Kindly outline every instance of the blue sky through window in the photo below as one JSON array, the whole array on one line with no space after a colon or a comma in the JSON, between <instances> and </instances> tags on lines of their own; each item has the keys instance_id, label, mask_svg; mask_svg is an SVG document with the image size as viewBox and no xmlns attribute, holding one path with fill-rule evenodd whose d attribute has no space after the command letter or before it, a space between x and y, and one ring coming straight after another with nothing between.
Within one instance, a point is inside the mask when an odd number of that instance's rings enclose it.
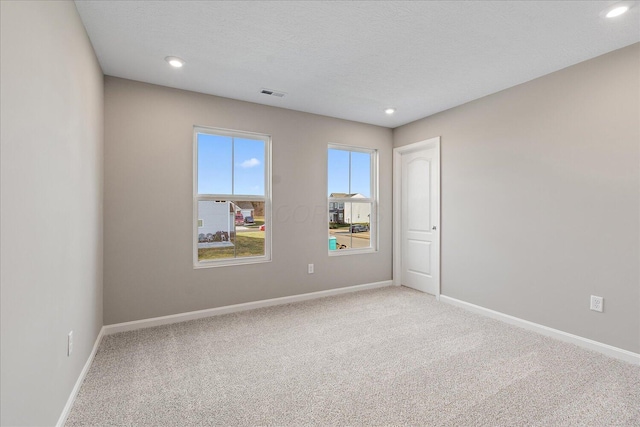
<instances>
[{"instance_id":1,"label":"blue sky through window","mask_svg":"<svg viewBox=\"0 0 640 427\"><path fill-rule=\"evenodd\" d=\"M264 195L264 178L265 174L264 163L264 154L265 148L263 140L256 140L235 138L234 143L235 156L234 181L234 194L251 195Z\"/></svg>"},{"instance_id":2,"label":"blue sky through window","mask_svg":"<svg viewBox=\"0 0 640 427\"><path fill-rule=\"evenodd\" d=\"M207 194L264 195L265 188L264 176L265 172L264 160L265 156L265 141L198 133L198 194Z\"/></svg>"},{"instance_id":3,"label":"blue sky through window","mask_svg":"<svg viewBox=\"0 0 640 427\"><path fill-rule=\"evenodd\" d=\"M198 194L232 194L232 138L214 135L198 133Z\"/></svg>"},{"instance_id":4,"label":"blue sky through window","mask_svg":"<svg viewBox=\"0 0 640 427\"><path fill-rule=\"evenodd\" d=\"M370 199L371 195L371 169L371 154L367 153L334 149L330 148L328 151L328 195L335 193L344 193L351 194L358 193ZM351 176L349 180L349 168L351 168Z\"/></svg>"}]
</instances>

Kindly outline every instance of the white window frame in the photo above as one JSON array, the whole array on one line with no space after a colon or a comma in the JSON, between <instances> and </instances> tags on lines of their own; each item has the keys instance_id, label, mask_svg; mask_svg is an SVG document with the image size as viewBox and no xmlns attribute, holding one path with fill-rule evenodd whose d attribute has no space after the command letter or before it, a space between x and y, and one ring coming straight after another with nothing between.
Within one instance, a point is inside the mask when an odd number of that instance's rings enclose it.
<instances>
[{"instance_id":1,"label":"white window frame","mask_svg":"<svg viewBox=\"0 0 640 427\"><path fill-rule=\"evenodd\" d=\"M193 250L193 268L205 268L270 262L272 258L272 218L271 209L272 204L271 197L272 182L271 177L271 136L269 135L233 130L200 126L194 126L193 135L193 234L192 238ZM265 196L230 194L198 194L198 134L207 134L237 138L261 140L265 143L264 167L265 171ZM199 261L198 256L198 201L219 201L221 200L236 202L240 201L259 202L264 202L265 226L265 252L263 256L232 258L228 258L213 260ZM234 161L232 151L232 162Z\"/></svg>"},{"instance_id":2,"label":"white window frame","mask_svg":"<svg viewBox=\"0 0 640 427\"><path fill-rule=\"evenodd\" d=\"M329 256L340 256L370 253L374 253L378 251L378 232L379 226L377 213L379 200L378 185L378 172L379 168L378 151L377 149L339 144L329 143L327 151L327 166L325 169L327 174L325 182L327 183L327 191L325 194L329 195L328 182L328 149L334 149L353 152L367 153L371 155L370 174L370 183L371 187L370 191L371 197L354 199L350 198L337 198L327 197L327 213L330 209L330 203L342 203L343 207L345 203L371 203L371 216L369 224L370 240L370 247L366 248L352 248L336 250L331 250L327 248ZM329 230L329 223L327 223L328 238L330 237Z\"/></svg>"}]
</instances>

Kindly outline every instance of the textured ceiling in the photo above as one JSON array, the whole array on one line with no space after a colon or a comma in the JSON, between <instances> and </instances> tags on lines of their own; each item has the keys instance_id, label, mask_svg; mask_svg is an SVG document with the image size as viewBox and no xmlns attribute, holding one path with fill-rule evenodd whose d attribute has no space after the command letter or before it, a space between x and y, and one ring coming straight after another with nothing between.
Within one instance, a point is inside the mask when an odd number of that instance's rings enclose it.
<instances>
[{"instance_id":1,"label":"textured ceiling","mask_svg":"<svg viewBox=\"0 0 640 427\"><path fill-rule=\"evenodd\" d=\"M627 14L611 20L600 15L613 1L523 1L335 2L251 1L247 2L181 1L75 1L105 74L182 89L384 126L392 128L521 83L630 44L640 41L640 8L636 2ZM181 57L187 62L183 69L173 69L163 59L169 55ZM259 93L263 87L288 93L284 98L270 97ZM397 107L396 115L388 116L382 111L389 106Z\"/></svg>"}]
</instances>

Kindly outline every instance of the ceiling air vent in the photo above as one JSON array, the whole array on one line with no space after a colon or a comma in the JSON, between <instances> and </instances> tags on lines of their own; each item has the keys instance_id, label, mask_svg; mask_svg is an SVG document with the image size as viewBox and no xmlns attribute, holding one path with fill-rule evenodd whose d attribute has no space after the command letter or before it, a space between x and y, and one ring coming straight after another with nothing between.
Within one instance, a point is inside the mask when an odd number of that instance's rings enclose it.
<instances>
[{"instance_id":1,"label":"ceiling air vent","mask_svg":"<svg viewBox=\"0 0 640 427\"><path fill-rule=\"evenodd\" d=\"M285 96L286 95L284 92L274 91L276 90L267 89L263 88L260 93L263 94L267 95L281 98Z\"/></svg>"}]
</instances>

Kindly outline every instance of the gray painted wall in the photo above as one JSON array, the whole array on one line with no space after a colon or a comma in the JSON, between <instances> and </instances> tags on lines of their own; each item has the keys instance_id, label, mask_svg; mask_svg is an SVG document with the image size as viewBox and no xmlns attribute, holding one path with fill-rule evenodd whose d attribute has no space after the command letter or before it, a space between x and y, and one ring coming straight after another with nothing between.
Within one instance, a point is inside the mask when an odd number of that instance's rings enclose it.
<instances>
[{"instance_id":1,"label":"gray painted wall","mask_svg":"<svg viewBox=\"0 0 640 427\"><path fill-rule=\"evenodd\" d=\"M384 128L115 78L105 77L105 197L104 308L105 324L109 324L336 288L391 279L391 180L392 130ZM272 135L273 193L273 261L269 263L200 269L192 268L192 134L194 125L217 127ZM377 253L335 257L328 257L327 166L327 143L339 143L379 149L380 171L380 249ZM307 263L315 263L315 274L307 275Z\"/></svg>"},{"instance_id":2,"label":"gray painted wall","mask_svg":"<svg viewBox=\"0 0 640 427\"><path fill-rule=\"evenodd\" d=\"M640 135L640 43L625 48L464 105L395 129L394 146L400 146L441 135L442 213L441 238L442 294L634 352L640 352L640 279L639 275ZM605 297L604 313L589 311L589 299L591 294Z\"/></svg>"},{"instance_id":3,"label":"gray painted wall","mask_svg":"<svg viewBox=\"0 0 640 427\"><path fill-rule=\"evenodd\" d=\"M1 1L0 5L1 25L1 208L0 298L1 302L1 390L0 425L54 425L61 414L67 399L89 355L102 325L102 260L103 80L102 73L73 2L19 2ZM67 358L67 332L74 330L74 352Z\"/></svg>"}]
</instances>

